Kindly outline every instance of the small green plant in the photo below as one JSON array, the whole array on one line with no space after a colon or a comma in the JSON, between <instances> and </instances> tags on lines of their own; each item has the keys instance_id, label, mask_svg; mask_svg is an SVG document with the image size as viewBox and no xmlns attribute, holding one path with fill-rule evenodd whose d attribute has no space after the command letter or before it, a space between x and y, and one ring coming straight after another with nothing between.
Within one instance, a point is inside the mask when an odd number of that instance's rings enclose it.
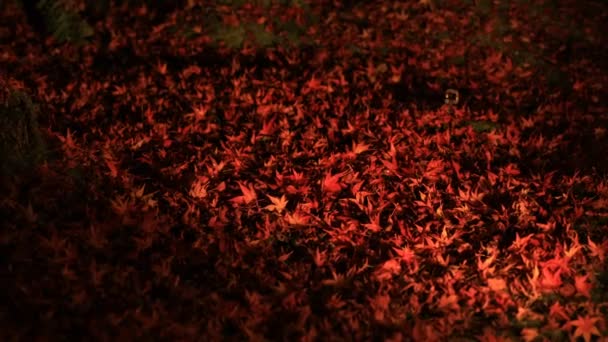
<instances>
[{"instance_id":1,"label":"small green plant","mask_svg":"<svg viewBox=\"0 0 608 342\"><path fill-rule=\"evenodd\" d=\"M10 92L6 102L0 105L0 166L2 173L14 173L33 166L42 161L45 155L46 149L44 142L39 131L37 120L37 108L32 102L28 95L22 92L16 91Z\"/></svg>"},{"instance_id":2,"label":"small green plant","mask_svg":"<svg viewBox=\"0 0 608 342\"><path fill-rule=\"evenodd\" d=\"M472 127L473 129L476 133L480 133L491 132L491 131L499 128L499 126L495 123L488 121L468 121L466 124Z\"/></svg>"}]
</instances>

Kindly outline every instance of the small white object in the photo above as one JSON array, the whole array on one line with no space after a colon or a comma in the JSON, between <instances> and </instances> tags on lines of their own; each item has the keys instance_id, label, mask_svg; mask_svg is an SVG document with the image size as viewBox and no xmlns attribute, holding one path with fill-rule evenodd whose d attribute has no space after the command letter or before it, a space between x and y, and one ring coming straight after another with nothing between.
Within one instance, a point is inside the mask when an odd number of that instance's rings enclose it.
<instances>
[{"instance_id":1,"label":"small white object","mask_svg":"<svg viewBox=\"0 0 608 342\"><path fill-rule=\"evenodd\" d=\"M445 104L452 105L457 105L459 101L459 94L458 90L452 89L447 89L445 93L445 101L444 99Z\"/></svg>"}]
</instances>

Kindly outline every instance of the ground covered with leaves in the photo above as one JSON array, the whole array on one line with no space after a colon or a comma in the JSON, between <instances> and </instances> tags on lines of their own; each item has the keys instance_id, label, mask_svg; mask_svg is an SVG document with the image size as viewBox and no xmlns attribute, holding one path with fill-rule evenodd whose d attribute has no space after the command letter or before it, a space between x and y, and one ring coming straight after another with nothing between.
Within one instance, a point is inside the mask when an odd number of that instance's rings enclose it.
<instances>
[{"instance_id":1,"label":"ground covered with leaves","mask_svg":"<svg viewBox=\"0 0 608 342\"><path fill-rule=\"evenodd\" d=\"M73 9L89 22L84 41L36 32L16 2L4 2L0 17L0 88L3 162L0 205L1 333L3 340L71 340L84 336L98 340L212 340L394 341L605 340L608 336L608 202L607 5L600 1L359 1L318 1L188 1L170 8L111 2L101 15L87 17L82 6ZM447 89L457 90L458 100L443 102Z\"/></svg>"}]
</instances>

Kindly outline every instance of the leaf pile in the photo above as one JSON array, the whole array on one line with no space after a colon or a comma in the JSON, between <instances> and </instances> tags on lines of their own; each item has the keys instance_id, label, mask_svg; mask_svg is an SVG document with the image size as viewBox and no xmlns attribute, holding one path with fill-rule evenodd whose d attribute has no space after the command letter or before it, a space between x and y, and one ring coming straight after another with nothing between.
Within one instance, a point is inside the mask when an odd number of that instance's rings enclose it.
<instances>
[{"instance_id":1,"label":"leaf pile","mask_svg":"<svg viewBox=\"0 0 608 342\"><path fill-rule=\"evenodd\" d=\"M28 93L38 106L38 124L48 150L43 163L2 179L0 247L2 283L1 337L13 339L92 337L101 340L354 340L586 340L608 337L608 237L608 141L607 82L606 5L598 1L423 1L371 1L190 1L168 11L144 3L112 4L92 27L94 33L82 45L60 43L31 30L19 5L8 2L0 18L12 27L0 27L0 99L6 100L12 92ZM459 89L461 101L451 106L442 102L446 89Z\"/></svg>"}]
</instances>

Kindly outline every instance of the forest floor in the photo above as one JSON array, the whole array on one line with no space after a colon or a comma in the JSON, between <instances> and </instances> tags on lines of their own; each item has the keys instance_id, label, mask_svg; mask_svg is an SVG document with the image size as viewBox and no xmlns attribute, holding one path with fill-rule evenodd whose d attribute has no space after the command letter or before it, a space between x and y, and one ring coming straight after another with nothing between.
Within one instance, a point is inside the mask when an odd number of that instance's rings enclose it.
<instances>
[{"instance_id":1,"label":"forest floor","mask_svg":"<svg viewBox=\"0 0 608 342\"><path fill-rule=\"evenodd\" d=\"M421 0L417 1L291 1L220 1L169 8L110 6L102 16L88 16L90 33L84 41L64 42L33 31L17 4L5 2L0 21L0 101L28 97L37 107L37 120L24 127L4 124L0 138L12 135L20 149L32 145L41 151L36 162L5 165L0 186L0 283L0 337L4 340L98 340L405 341L606 340L608 336L608 44L608 5L602 1ZM30 125L40 139L26 139Z\"/></svg>"}]
</instances>

